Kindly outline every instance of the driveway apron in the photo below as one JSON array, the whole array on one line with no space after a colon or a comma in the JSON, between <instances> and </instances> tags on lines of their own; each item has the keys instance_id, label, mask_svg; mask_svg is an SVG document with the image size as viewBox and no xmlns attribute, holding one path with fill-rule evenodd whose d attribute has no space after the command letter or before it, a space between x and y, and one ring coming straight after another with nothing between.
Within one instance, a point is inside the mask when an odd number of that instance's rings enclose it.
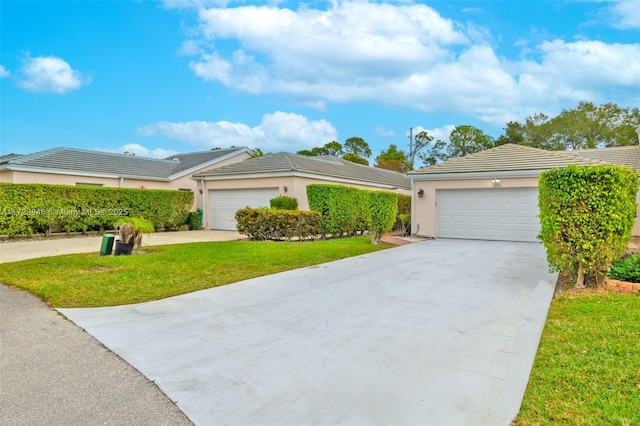
<instances>
[{"instance_id":1,"label":"driveway apron","mask_svg":"<svg viewBox=\"0 0 640 426\"><path fill-rule=\"evenodd\" d=\"M107 308L59 309L69 318L154 381L197 425L304 424L508 425L518 412L551 299L556 276L550 273L541 244L455 240L433 240L183 295L154 302Z\"/></svg>"}]
</instances>

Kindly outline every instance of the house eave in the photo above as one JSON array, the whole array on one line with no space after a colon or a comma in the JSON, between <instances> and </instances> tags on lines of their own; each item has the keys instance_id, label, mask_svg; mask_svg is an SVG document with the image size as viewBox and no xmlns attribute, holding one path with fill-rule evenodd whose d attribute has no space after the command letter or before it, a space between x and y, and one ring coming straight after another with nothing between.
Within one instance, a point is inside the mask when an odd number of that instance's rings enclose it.
<instances>
[{"instance_id":1,"label":"house eave","mask_svg":"<svg viewBox=\"0 0 640 426\"><path fill-rule=\"evenodd\" d=\"M114 179L118 179L122 178L149 181L154 181L167 182L172 180L168 178L121 174L97 173L78 171L73 171L61 169L52 169L32 167L28 167L16 165L0 166L0 171L16 171L38 173L53 174L73 176L92 177Z\"/></svg>"},{"instance_id":2,"label":"house eave","mask_svg":"<svg viewBox=\"0 0 640 426\"><path fill-rule=\"evenodd\" d=\"M539 177L541 173L550 169L536 169L534 170L522 170L500 171L472 172L450 173L409 174L408 177L413 181L427 181L450 180L465 180L474 179L499 178L516 178Z\"/></svg>"},{"instance_id":3,"label":"house eave","mask_svg":"<svg viewBox=\"0 0 640 426\"><path fill-rule=\"evenodd\" d=\"M194 180L217 181L229 180L250 179L289 177L296 177L322 180L340 183L344 183L357 185L372 186L388 189L397 189L410 190L410 185L403 187L395 185L356 179L352 179L328 174L324 174L294 170L279 170L266 172L238 173L223 175L195 175L190 178Z\"/></svg>"}]
</instances>

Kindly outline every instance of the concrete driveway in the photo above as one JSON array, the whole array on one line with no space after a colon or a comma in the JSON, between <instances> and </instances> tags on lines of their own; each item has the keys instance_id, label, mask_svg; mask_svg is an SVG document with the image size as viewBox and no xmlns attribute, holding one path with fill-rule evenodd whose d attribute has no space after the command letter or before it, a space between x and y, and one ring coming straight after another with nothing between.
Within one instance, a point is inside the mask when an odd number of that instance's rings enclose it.
<instances>
[{"instance_id":1,"label":"concrete driveway","mask_svg":"<svg viewBox=\"0 0 640 426\"><path fill-rule=\"evenodd\" d=\"M518 412L549 305L556 276L549 273L543 248L540 244L453 240L432 240L314 267L310 267L154 302L110 308L60 309L63 314L82 327L156 383L198 425L308 424L507 425Z\"/></svg>"}]
</instances>

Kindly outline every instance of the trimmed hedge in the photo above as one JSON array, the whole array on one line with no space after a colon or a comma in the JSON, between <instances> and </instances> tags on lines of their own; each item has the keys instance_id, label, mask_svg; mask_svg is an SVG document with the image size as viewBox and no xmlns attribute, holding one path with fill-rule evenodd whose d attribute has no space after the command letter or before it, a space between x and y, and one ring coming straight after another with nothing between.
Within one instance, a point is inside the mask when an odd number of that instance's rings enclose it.
<instances>
[{"instance_id":1,"label":"trimmed hedge","mask_svg":"<svg viewBox=\"0 0 640 426\"><path fill-rule=\"evenodd\" d=\"M237 223L236 227L239 233L246 235L251 239L260 241L269 240L282 240L289 241L293 238L298 238L301 240L308 238L314 239L316 235L320 234L322 227L322 218L319 213L315 212L291 210L280 210L264 208L251 208L247 207L236 212L235 216Z\"/></svg>"},{"instance_id":2,"label":"trimmed hedge","mask_svg":"<svg viewBox=\"0 0 640 426\"><path fill-rule=\"evenodd\" d=\"M397 194L391 192L366 190L338 185L314 184L306 186L310 209L321 213L324 227L323 238L327 233L335 236L350 235L369 230L374 232L374 238L372 242L376 243L383 233L391 230L396 219L398 208Z\"/></svg>"},{"instance_id":3,"label":"trimmed hedge","mask_svg":"<svg viewBox=\"0 0 640 426\"><path fill-rule=\"evenodd\" d=\"M371 191L369 194L369 209L371 220L371 229L374 234L372 241L374 244L377 243L385 232L389 232L392 228L396 220L398 208L397 196L395 193L380 191Z\"/></svg>"},{"instance_id":4,"label":"trimmed hedge","mask_svg":"<svg viewBox=\"0 0 640 426\"><path fill-rule=\"evenodd\" d=\"M323 231L323 236L328 233L337 236L341 236L345 233L349 235L369 230L371 224L370 219L368 199L369 191L339 185L317 184L311 184L306 187L310 210L318 212L322 215L324 228Z\"/></svg>"},{"instance_id":5,"label":"trimmed hedge","mask_svg":"<svg viewBox=\"0 0 640 426\"><path fill-rule=\"evenodd\" d=\"M298 210L298 201L295 197L283 196L278 196L270 200L270 206L272 209L285 210Z\"/></svg>"},{"instance_id":6,"label":"trimmed hedge","mask_svg":"<svg viewBox=\"0 0 640 426\"><path fill-rule=\"evenodd\" d=\"M0 234L9 236L30 235L37 233L49 234L53 228L59 228L67 232L112 229L114 223L120 216L133 216L147 219L157 228L177 228L185 223L194 199L193 193L188 191L160 190L124 188L71 186L64 185L0 183L0 205L2 209L0 216Z\"/></svg>"},{"instance_id":7,"label":"trimmed hedge","mask_svg":"<svg viewBox=\"0 0 640 426\"><path fill-rule=\"evenodd\" d=\"M579 167L574 164L564 168L549 170L542 173L539 182L539 199L541 230L539 237L545 246L549 263L554 270L568 272L577 275L576 287L584 287L584 275L593 272L603 274L614 260L624 252L630 239L637 207L636 196L638 189L638 173L633 169L623 166L614 166L604 165Z\"/></svg>"}]
</instances>

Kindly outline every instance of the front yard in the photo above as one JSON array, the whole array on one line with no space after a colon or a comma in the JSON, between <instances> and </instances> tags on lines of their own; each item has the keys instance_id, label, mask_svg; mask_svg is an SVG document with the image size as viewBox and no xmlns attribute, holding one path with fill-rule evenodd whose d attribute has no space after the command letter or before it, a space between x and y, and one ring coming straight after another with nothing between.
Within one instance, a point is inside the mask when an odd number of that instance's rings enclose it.
<instances>
[{"instance_id":1,"label":"front yard","mask_svg":"<svg viewBox=\"0 0 640 426\"><path fill-rule=\"evenodd\" d=\"M557 294L552 302L519 416L513 424L522 426L527 425L560 424L573 425L640 425L640 296L631 294L617 294L594 290L570 291Z\"/></svg>"},{"instance_id":2,"label":"front yard","mask_svg":"<svg viewBox=\"0 0 640 426\"><path fill-rule=\"evenodd\" d=\"M29 291L44 300L52 306L60 308L111 306L155 300L302 267L309 266L389 248L388 244L372 245L368 236L310 242L266 242L236 241L158 246L131 256L100 256L96 254L78 254L35 259L5 264L0 269L0 282Z\"/></svg>"}]
</instances>

